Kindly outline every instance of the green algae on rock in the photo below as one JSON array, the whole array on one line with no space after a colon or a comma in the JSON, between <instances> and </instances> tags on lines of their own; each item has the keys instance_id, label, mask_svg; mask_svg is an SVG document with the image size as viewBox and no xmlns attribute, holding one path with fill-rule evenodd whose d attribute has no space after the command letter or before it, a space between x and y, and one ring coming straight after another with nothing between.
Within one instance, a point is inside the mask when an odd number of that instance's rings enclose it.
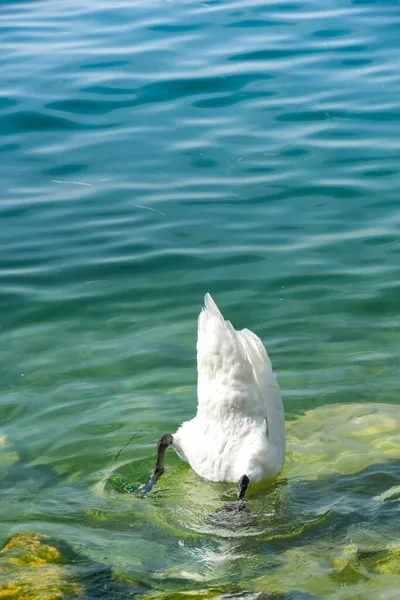
<instances>
[{"instance_id":1,"label":"green algae on rock","mask_svg":"<svg viewBox=\"0 0 400 600\"><path fill-rule=\"evenodd\" d=\"M323 406L309 411L297 419L287 423L287 456L283 474L287 477L298 477L311 479L330 474L350 474L358 472L373 464L400 458L400 407L386 404L338 404Z\"/></svg>"},{"instance_id":2,"label":"green algae on rock","mask_svg":"<svg viewBox=\"0 0 400 600\"><path fill-rule=\"evenodd\" d=\"M49 536L35 533L20 533L13 536L0 552L0 599L9 600L16 598L22 598L26 600L70 600L82 597L83 587L77 583L68 565L68 559Z\"/></svg>"},{"instance_id":3,"label":"green algae on rock","mask_svg":"<svg viewBox=\"0 0 400 600\"><path fill-rule=\"evenodd\" d=\"M253 582L252 589L258 592L267 593L286 593L292 589L322 597L331 600L398 600L398 591L400 587L400 571L399 550L380 552L364 552L352 542L342 546L327 542L290 550L281 557L281 566L273 571Z\"/></svg>"}]
</instances>

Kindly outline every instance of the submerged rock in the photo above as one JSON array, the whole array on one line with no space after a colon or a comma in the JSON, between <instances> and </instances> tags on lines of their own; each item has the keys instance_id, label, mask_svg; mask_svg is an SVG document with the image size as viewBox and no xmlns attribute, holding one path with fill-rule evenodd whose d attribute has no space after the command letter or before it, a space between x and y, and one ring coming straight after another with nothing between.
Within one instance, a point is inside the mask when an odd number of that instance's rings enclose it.
<instances>
[{"instance_id":1,"label":"submerged rock","mask_svg":"<svg viewBox=\"0 0 400 600\"><path fill-rule=\"evenodd\" d=\"M241 589L239 585L226 584L205 589L169 592L156 591L148 595L139 596L140 600L184 600L188 599L205 600L322 600L320 597L312 596L308 594L299 593L295 592L294 595L268 594L257 592L256 593Z\"/></svg>"},{"instance_id":2,"label":"submerged rock","mask_svg":"<svg viewBox=\"0 0 400 600\"><path fill-rule=\"evenodd\" d=\"M330 474L350 474L358 472L373 464L400 459L400 407L386 404L338 404L324 406L311 410L296 420L287 422L287 454L284 475L288 477L299 477L311 479Z\"/></svg>"},{"instance_id":3,"label":"submerged rock","mask_svg":"<svg viewBox=\"0 0 400 600\"><path fill-rule=\"evenodd\" d=\"M33 533L19 533L12 538L0 552L0 598L9 600L19 598L26 600L55 600L74 599L82 596L83 588L74 579L72 572L68 566L68 559L54 541L46 535Z\"/></svg>"},{"instance_id":4,"label":"submerged rock","mask_svg":"<svg viewBox=\"0 0 400 600\"><path fill-rule=\"evenodd\" d=\"M317 595L330 600L398 600L400 587L400 572L399 549L389 550L381 552L365 551L353 543L340 547L328 542L319 542L314 545L295 548L286 552L281 558L281 566L267 575L258 579L253 585L255 590L270 593L283 593L288 590L293 589Z\"/></svg>"},{"instance_id":5,"label":"submerged rock","mask_svg":"<svg viewBox=\"0 0 400 600\"><path fill-rule=\"evenodd\" d=\"M104 600L128 599L136 597L139 592L144 593L149 587L139 583L121 581L116 577L108 566L88 559L77 553L67 544L43 534L27 532L17 534L11 538L0 552L0 600L74 600L80 598Z\"/></svg>"}]
</instances>

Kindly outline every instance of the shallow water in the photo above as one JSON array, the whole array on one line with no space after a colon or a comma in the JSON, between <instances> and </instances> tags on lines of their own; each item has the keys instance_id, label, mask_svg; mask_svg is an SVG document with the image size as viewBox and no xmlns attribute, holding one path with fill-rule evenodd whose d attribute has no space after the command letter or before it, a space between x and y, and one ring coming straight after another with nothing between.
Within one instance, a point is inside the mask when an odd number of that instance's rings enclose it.
<instances>
[{"instance_id":1,"label":"shallow water","mask_svg":"<svg viewBox=\"0 0 400 600\"><path fill-rule=\"evenodd\" d=\"M302 600L311 598L397 600L400 583L399 506L400 462L398 370L399 366L400 151L399 3L390 1L316 2L124 1L31 0L3 2L0 8L2 85L0 92L0 353L2 368L0 407L0 546L20 531L44 533L63 541L81 558L69 565L71 578L85 576L86 598L125 598L128 592L156 598L192 591L199 597L257 597ZM151 496L142 501L132 494L151 471L157 439L194 413L196 402L195 344L197 315L208 290L235 326L252 328L266 343L283 392L288 429L288 461L275 486L250 490L246 512L232 517L217 511L233 498L234 486L209 484L197 477L170 451L165 476ZM106 592L96 578L101 563L116 583Z\"/></svg>"}]
</instances>

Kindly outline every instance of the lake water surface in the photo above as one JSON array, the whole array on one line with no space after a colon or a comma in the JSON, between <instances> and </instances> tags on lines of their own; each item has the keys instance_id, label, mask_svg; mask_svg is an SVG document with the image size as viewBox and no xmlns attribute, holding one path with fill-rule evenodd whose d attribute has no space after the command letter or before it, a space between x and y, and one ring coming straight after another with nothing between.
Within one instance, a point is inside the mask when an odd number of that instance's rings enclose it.
<instances>
[{"instance_id":1,"label":"lake water surface","mask_svg":"<svg viewBox=\"0 0 400 600\"><path fill-rule=\"evenodd\" d=\"M284 600L397 600L400 586L400 402L399 390L400 330L400 4L393 0L280 1L110 0L6 0L0 5L0 367L0 548L17 533L45 534L69 547L62 582L64 598L258 598ZM234 497L235 485L210 484L198 478L171 450L166 456L166 474L152 494L143 501L132 494L151 472L158 438L194 414L196 403L196 321L208 290L236 328L252 328L266 344L283 392L287 426L288 455L285 469L274 486L248 490L247 511L234 520L215 512ZM30 580L33 571L21 566L0 575L0 595L11 581ZM49 597L31 583L32 598ZM63 579L80 584L68 588Z\"/></svg>"}]
</instances>

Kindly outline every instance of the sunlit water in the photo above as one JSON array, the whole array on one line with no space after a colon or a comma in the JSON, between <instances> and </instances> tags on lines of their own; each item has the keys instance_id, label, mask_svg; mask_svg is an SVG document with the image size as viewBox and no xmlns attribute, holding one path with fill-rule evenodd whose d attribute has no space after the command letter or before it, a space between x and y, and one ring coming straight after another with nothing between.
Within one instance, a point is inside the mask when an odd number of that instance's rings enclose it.
<instances>
[{"instance_id":1,"label":"sunlit water","mask_svg":"<svg viewBox=\"0 0 400 600\"><path fill-rule=\"evenodd\" d=\"M304 600L311 598L397 600L400 583L399 233L400 215L400 5L394 1L281 2L235 1L120 1L35 0L2 2L0 9L0 189L0 353L1 365L0 430L0 547L18 531L44 533L66 543L79 558L69 566L69 577L83 580L87 598L124 598L138 594L159 598L192 591L191 597L238 597ZM171 450L166 457L166 476L145 501L130 493L146 480L153 464L157 439L194 414L196 403L196 318L208 290L235 326L252 328L266 343L283 392L287 422L288 454L286 468L274 486L249 490L246 511L237 515L224 512L224 504L234 498L234 485L210 484L198 478ZM111 587L98 583L99 568L107 570Z\"/></svg>"}]
</instances>

